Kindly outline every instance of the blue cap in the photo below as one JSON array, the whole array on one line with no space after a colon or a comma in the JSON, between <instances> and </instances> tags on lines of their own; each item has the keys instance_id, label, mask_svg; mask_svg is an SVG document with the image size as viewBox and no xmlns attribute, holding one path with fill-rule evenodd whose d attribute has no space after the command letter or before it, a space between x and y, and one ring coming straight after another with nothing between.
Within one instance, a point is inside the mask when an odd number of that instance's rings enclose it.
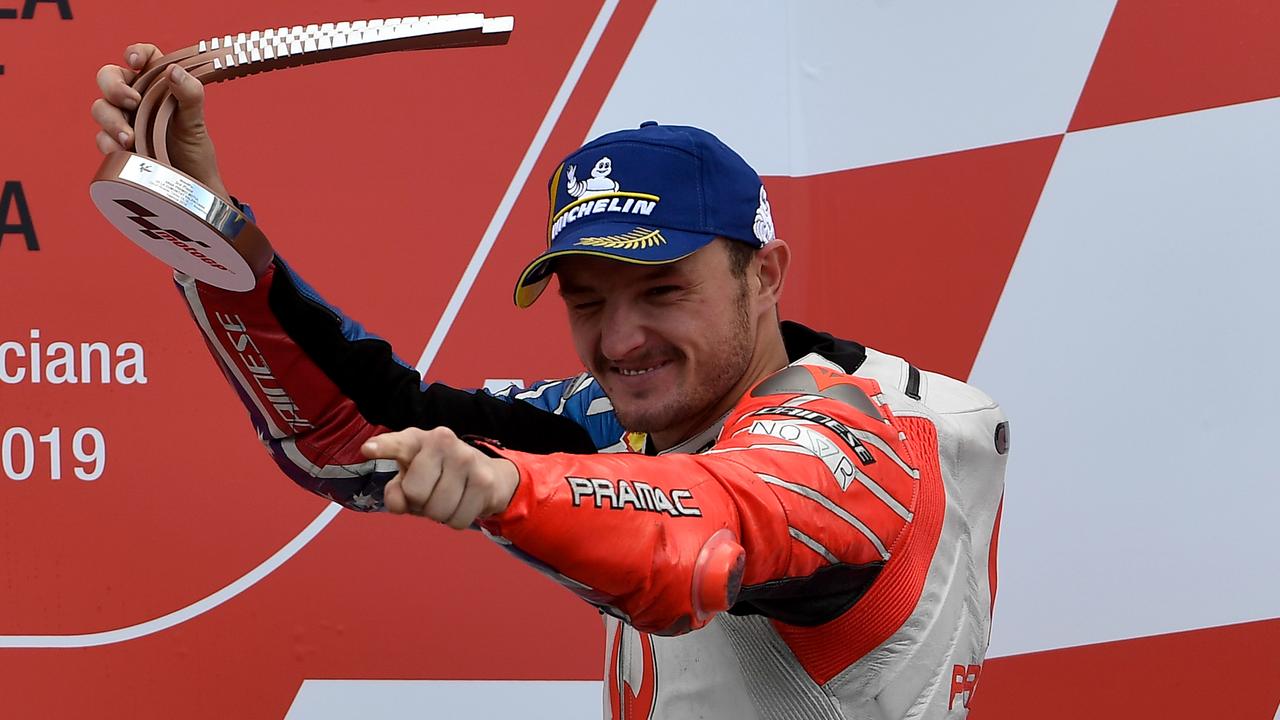
<instances>
[{"instance_id":1,"label":"blue cap","mask_svg":"<svg viewBox=\"0 0 1280 720\"><path fill-rule=\"evenodd\" d=\"M657 124L649 120L638 128L610 133L593 140L569 155L554 172L549 185L550 203L546 250L526 266L515 288L515 303L526 308L537 299L551 279L553 260L564 255L597 255L635 264L666 264L686 257L720 236L759 248L774 239L774 227L764 187L759 175L735 152L707 131L692 127Z\"/></svg>"}]
</instances>

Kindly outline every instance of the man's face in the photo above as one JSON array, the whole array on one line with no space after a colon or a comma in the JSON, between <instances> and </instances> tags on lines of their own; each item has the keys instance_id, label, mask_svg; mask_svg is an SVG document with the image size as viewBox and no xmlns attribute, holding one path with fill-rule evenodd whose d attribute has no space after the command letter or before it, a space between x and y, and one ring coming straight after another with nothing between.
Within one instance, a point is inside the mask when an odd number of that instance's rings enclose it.
<instances>
[{"instance_id":1,"label":"man's face","mask_svg":"<svg viewBox=\"0 0 1280 720\"><path fill-rule=\"evenodd\" d=\"M674 440L682 440L717 420L726 396L747 370L755 344L755 321L751 315L744 280L731 272L725 242L719 239L679 262L654 266L637 265L599 257L579 255L559 258L556 269L577 353L611 399L619 420L629 430L665 435Z\"/></svg>"}]
</instances>

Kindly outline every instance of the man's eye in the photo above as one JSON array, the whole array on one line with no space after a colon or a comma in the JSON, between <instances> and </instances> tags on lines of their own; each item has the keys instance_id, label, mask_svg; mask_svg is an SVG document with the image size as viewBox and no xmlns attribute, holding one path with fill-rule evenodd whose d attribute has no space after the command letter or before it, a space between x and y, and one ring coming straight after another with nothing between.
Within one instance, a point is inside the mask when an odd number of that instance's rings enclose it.
<instances>
[{"instance_id":1,"label":"man's eye","mask_svg":"<svg viewBox=\"0 0 1280 720\"><path fill-rule=\"evenodd\" d=\"M669 295L680 290L680 286L668 285L656 286L648 290L648 294L651 296L660 296Z\"/></svg>"},{"instance_id":2,"label":"man's eye","mask_svg":"<svg viewBox=\"0 0 1280 720\"><path fill-rule=\"evenodd\" d=\"M571 304L571 308L575 311L581 312L593 310L597 308L601 305L601 301L597 300L590 301L584 301L573 303Z\"/></svg>"}]
</instances>

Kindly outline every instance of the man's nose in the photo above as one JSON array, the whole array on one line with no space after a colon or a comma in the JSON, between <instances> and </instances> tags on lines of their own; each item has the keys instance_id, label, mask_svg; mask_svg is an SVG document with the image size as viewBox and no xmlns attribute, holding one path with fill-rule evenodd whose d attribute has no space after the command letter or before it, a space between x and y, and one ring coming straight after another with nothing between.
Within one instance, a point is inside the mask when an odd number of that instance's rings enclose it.
<instances>
[{"instance_id":1,"label":"man's nose","mask_svg":"<svg viewBox=\"0 0 1280 720\"><path fill-rule=\"evenodd\" d=\"M626 303L609 303L606 308L601 327L601 352L612 361L622 359L641 347L645 341L645 326L640 313L632 306Z\"/></svg>"}]
</instances>

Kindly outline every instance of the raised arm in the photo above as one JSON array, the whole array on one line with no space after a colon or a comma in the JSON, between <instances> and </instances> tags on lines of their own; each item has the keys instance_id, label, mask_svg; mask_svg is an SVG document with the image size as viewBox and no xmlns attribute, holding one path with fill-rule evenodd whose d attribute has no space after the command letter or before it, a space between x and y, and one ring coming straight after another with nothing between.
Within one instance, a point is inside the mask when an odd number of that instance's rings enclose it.
<instances>
[{"instance_id":1,"label":"raised arm","mask_svg":"<svg viewBox=\"0 0 1280 720\"><path fill-rule=\"evenodd\" d=\"M612 414L587 415L591 399L598 399L598 387L572 391L589 380L551 381L529 393L528 399L461 390L438 384L424 384L415 369L397 358L388 342L370 333L318 295L278 258L253 291L242 293L222 291L178 274L176 283L213 356L247 408L258 434L284 472L301 486L357 510L380 509L382 485L394 474L394 467L381 467L361 456L358 448L371 436L389 430L446 426L459 435L481 436L533 453L560 451L590 453L598 449L592 430L603 441L611 435Z\"/></svg>"},{"instance_id":2,"label":"raised arm","mask_svg":"<svg viewBox=\"0 0 1280 720\"><path fill-rule=\"evenodd\" d=\"M622 436L611 413L598 411L608 403L589 378L542 383L524 393L510 391L503 397L423 383L416 370L396 358L389 345L329 304L277 257L250 293L233 293L213 288L182 274L174 276L180 291L213 356L249 412L258 434L284 472L305 488L355 509L372 510L381 507L382 486L394 473L360 456L359 447L370 436L391 428L448 426L460 435L481 435L530 452L564 451L590 453ZM101 94L90 110L100 129L95 142L103 154L133 148L134 139L131 115L138 105L138 93L128 85L134 78L158 65L163 54L152 44L135 44L125 50L126 65L105 65L96 76ZM179 107L167 140L172 164L228 199L204 117L204 87L179 67L171 77Z\"/></svg>"}]
</instances>

